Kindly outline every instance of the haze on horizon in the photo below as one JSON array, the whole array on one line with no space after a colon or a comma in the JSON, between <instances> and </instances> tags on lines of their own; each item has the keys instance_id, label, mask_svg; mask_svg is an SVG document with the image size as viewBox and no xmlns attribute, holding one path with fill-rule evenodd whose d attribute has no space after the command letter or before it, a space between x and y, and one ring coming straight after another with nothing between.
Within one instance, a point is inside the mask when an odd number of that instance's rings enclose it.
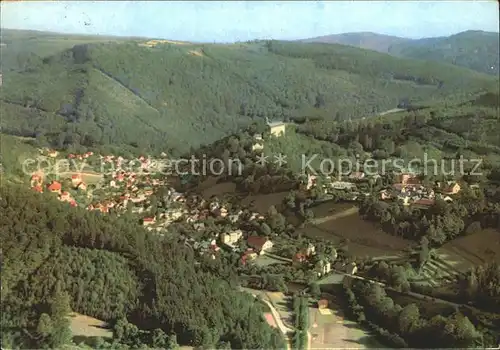
<instances>
[{"instance_id":1,"label":"haze on horizon","mask_svg":"<svg viewBox=\"0 0 500 350\"><path fill-rule=\"evenodd\" d=\"M499 24L499 9L496 1L360 1L353 2L327 1L279 1L257 2L247 1L125 2L109 1L33 2L29 1L11 2L1 2L1 28L24 29L80 34L148 37L203 42L231 42L258 39L272 39L291 40L351 32L372 32L410 38L446 36L469 30L478 30L498 32Z\"/></svg>"}]
</instances>

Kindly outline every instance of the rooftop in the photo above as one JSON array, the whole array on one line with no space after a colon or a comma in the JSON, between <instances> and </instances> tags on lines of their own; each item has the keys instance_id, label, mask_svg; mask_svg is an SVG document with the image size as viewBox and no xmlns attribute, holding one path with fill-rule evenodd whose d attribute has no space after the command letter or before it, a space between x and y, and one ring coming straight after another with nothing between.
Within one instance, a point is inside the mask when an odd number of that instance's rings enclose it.
<instances>
[{"instance_id":1,"label":"rooftop","mask_svg":"<svg viewBox=\"0 0 500 350\"><path fill-rule=\"evenodd\" d=\"M271 127L283 125L286 123L282 121L269 121L269 120L267 117L266 120L267 125Z\"/></svg>"}]
</instances>

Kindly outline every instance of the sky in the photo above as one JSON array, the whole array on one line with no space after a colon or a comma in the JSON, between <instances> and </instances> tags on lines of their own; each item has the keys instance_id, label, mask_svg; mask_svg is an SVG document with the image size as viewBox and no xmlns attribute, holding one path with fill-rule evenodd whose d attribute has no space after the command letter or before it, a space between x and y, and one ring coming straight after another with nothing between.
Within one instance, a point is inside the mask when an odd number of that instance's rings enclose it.
<instances>
[{"instance_id":1,"label":"sky","mask_svg":"<svg viewBox=\"0 0 500 350\"><path fill-rule=\"evenodd\" d=\"M413 38L446 36L467 30L499 31L499 10L497 1L440 1L256 1L162 1L154 2L138 1L134 2L104 1L29 1L1 2L1 28L28 29L68 33L148 37L201 42L231 42L258 39L273 39L290 40L350 32L369 32Z\"/></svg>"}]
</instances>

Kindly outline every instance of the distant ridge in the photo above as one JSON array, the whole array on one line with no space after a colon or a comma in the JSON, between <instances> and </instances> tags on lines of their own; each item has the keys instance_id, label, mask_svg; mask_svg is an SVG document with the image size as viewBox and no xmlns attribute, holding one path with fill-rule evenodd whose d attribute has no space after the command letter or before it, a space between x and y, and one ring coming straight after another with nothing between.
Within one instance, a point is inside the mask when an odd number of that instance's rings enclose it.
<instances>
[{"instance_id":1,"label":"distant ridge","mask_svg":"<svg viewBox=\"0 0 500 350\"><path fill-rule=\"evenodd\" d=\"M476 30L469 30L448 36L417 39L412 39L369 32L357 32L329 35L306 39L298 40L303 43L339 44L377 51L395 56L451 64L471 69L482 73L499 76L499 33Z\"/></svg>"},{"instance_id":2,"label":"distant ridge","mask_svg":"<svg viewBox=\"0 0 500 350\"><path fill-rule=\"evenodd\" d=\"M300 40L300 42L309 43L316 43L339 44L353 46L376 51L384 53L388 53L390 48L392 45L404 43L413 40L411 39L369 32L350 32L352 33L335 34Z\"/></svg>"}]
</instances>

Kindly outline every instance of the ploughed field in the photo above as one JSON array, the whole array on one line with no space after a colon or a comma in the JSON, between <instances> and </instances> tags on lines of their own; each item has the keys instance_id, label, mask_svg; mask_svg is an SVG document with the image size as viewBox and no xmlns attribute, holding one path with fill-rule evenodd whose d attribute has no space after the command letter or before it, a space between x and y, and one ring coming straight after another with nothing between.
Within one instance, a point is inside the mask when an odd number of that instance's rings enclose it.
<instances>
[{"instance_id":1,"label":"ploughed field","mask_svg":"<svg viewBox=\"0 0 500 350\"><path fill-rule=\"evenodd\" d=\"M303 233L308 236L315 238L320 238L332 241L337 245L348 240L348 248L351 253L357 256L379 257L388 255L393 256L408 247L412 242L408 240L385 233L373 224L362 219L353 205L342 203L325 203L314 208L315 217L312 224L308 225L303 229Z\"/></svg>"}]
</instances>

